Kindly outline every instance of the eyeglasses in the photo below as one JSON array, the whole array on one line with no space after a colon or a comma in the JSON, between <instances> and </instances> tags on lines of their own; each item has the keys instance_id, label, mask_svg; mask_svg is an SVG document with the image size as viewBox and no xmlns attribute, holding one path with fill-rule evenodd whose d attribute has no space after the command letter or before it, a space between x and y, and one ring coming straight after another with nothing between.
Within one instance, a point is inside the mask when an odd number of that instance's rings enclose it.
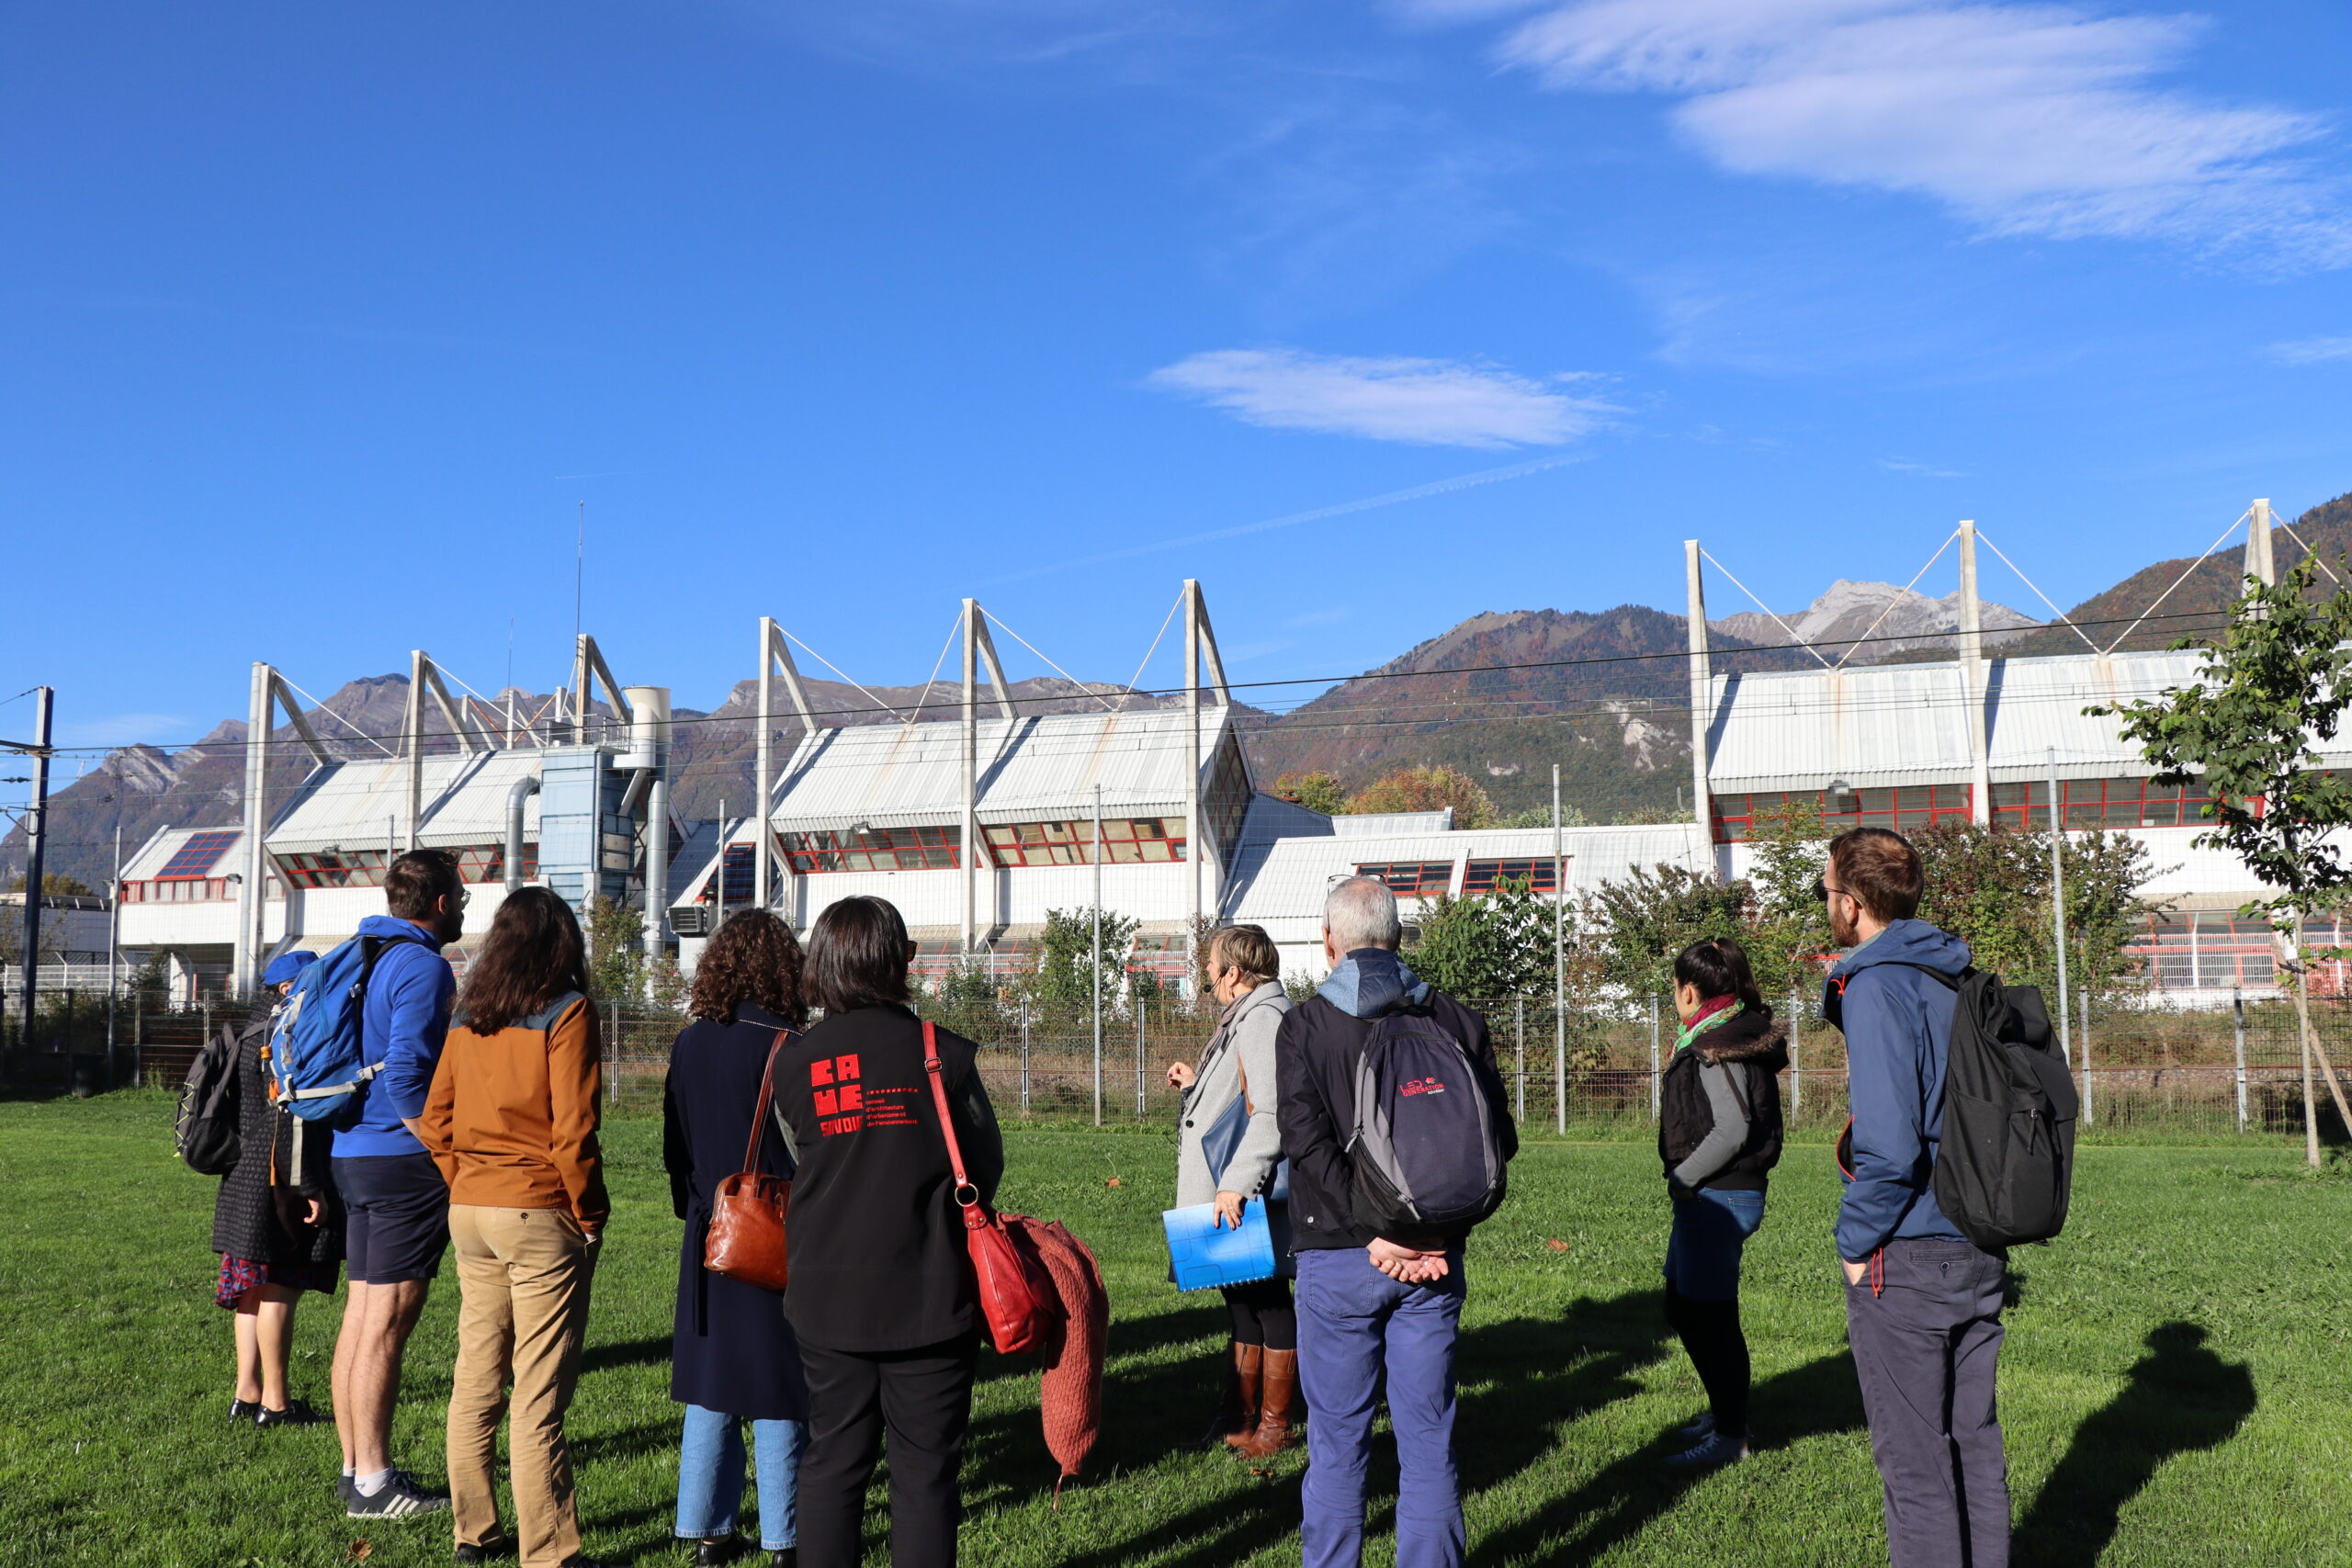
<instances>
[{"instance_id":1,"label":"eyeglasses","mask_svg":"<svg viewBox=\"0 0 2352 1568\"><path fill-rule=\"evenodd\" d=\"M1813 895L1815 899L1826 904L1830 896L1835 895L1853 898L1857 897L1846 889L1828 886L1824 879L1817 878L1812 888Z\"/></svg>"}]
</instances>

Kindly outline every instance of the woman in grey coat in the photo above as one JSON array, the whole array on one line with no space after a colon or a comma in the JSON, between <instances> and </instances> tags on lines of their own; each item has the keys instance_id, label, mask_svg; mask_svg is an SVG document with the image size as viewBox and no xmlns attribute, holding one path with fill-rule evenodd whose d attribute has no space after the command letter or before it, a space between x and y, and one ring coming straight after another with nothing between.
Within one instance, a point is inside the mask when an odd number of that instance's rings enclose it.
<instances>
[{"instance_id":1,"label":"woman in grey coat","mask_svg":"<svg viewBox=\"0 0 2352 1568\"><path fill-rule=\"evenodd\" d=\"M1183 1093L1176 1198L1179 1208L1215 1202L1222 1223L1238 1226L1245 1202L1259 1200L1283 1158L1276 1118L1276 1036L1291 1001L1279 981L1279 953L1261 927L1247 925L1221 928L1211 936L1206 965L1224 1012L1197 1065L1173 1062L1166 1076ZM1290 1418L1297 1386L1296 1319L1287 1279L1295 1273L1283 1204L1269 1201L1266 1213L1276 1242L1277 1276L1224 1290L1233 1324L1225 1394L1206 1436L1248 1455L1263 1458L1290 1445ZM1235 1101L1246 1098L1250 1120L1222 1170L1212 1169L1203 1140Z\"/></svg>"}]
</instances>

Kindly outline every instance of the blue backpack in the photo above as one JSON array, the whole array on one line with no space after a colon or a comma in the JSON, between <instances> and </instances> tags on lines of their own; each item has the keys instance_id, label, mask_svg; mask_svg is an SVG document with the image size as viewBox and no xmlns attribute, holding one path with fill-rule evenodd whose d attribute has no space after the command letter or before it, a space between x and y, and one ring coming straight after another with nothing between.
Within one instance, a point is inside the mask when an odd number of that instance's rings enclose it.
<instances>
[{"instance_id":1,"label":"blue backpack","mask_svg":"<svg viewBox=\"0 0 2352 1568\"><path fill-rule=\"evenodd\" d=\"M363 1014L367 987L383 950L404 938L364 935L345 942L302 971L278 1019L269 1051L277 1104L299 1119L337 1127L356 1116L359 1091L384 1066L364 1061Z\"/></svg>"},{"instance_id":2,"label":"blue backpack","mask_svg":"<svg viewBox=\"0 0 2352 1568\"><path fill-rule=\"evenodd\" d=\"M1496 1111L1462 1042L1427 1013L1391 1012L1375 1021L1358 1064L1355 1078L1355 1122L1348 1146L1353 1171L1352 1206L1356 1224L1385 1236L1417 1236L1464 1230L1494 1214L1506 1195L1505 1168Z\"/></svg>"}]
</instances>

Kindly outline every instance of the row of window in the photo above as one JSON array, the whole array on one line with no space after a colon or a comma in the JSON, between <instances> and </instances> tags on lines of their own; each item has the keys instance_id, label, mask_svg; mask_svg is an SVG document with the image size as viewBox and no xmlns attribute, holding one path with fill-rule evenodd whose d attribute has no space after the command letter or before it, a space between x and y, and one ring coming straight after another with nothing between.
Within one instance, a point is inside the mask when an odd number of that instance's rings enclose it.
<instances>
[{"instance_id":1,"label":"row of window","mask_svg":"<svg viewBox=\"0 0 2352 1568\"><path fill-rule=\"evenodd\" d=\"M369 849L276 856L287 882L298 888L381 887L389 858L384 849ZM504 846L497 843L467 846L451 851L458 858L461 880L469 884L502 882L505 876ZM536 881L538 874L537 844L526 844L521 873L524 881Z\"/></svg>"},{"instance_id":2,"label":"row of window","mask_svg":"<svg viewBox=\"0 0 2352 1568\"><path fill-rule=\"evenodd\" d=\"M1962 783L1865 788L1836 795L1826 791L1775 791L1724 794L1712 797L1713 840L1723 844L1754 838L1759 816L1794 802L1816 807L1832 830L1868 826L1908 832L1947 820L1967 821L1972 814L1973 786ZM2162 785L2144 778L2064 779L2059 784L2059 813L2069 829L2196 826L2211 799L2197 786ZM1994 784L1989 816L1995 825L2011 828L2047 828L2051 818L2046 784L2018 783Z\"/></svg>"},{"instance_id":3,"label":"row of window","mask_svg":"<svg viewBox=\"0 0 2352 1568\"><path fill-rule=\"evenodd\" d=\"M784 863L791 872L807 874L843 872L951 869L959 866L960 829L951 826L787 833L779 835ZM989 864L1001 867L1091 864L1094 855L1095 826L1091 818L990 826L982 829ZM1181 818L1106 818L1100 829L1105 863L1168 863L1187 859L1187 845ZM732 845L726 853L727 897L730 903L750 898L754 846Z\"/></svg>"},{"instance_id":4,"label":"row of window","mask_svg":"<svg viewBox=\"0 0 2352 1568\"><path fill-rule=\"evenodd\" d=\"M993 863L1001 866L1093 864L1096 826L1091 819L987 827L983 831ZM1182 818L1105 819L1102 825L1102 849L1105 863L1171 863L1185 860L1187 848Z\"/></svg>"},{"instance_id":5,"label":"row of window","mask_svg":"<svg viewBox=\"0 0 2352 1568\"><path fill-rule=\"evenodd\" d=\"M1547 893L1557 890L1556 863L1551 857L1472 859L1465 867L1463 889L1464 896L1492 893L1499 883L1507 879L1529 882L1534 891ZM1359 864L1356 874L1380 880L1400 897L1429 897L1451 890L1454 862L1450 860L1432 862L1379 863Z\"/></svg>"}]
</instances>

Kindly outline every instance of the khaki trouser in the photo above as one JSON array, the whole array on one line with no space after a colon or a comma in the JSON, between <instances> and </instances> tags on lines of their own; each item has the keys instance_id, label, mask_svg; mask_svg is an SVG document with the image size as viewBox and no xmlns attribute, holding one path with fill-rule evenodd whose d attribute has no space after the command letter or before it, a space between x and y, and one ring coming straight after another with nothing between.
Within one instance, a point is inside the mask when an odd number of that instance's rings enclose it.
<instances>
[{"instance_id":1,"label":"khaki trouser","mask_svg":"<svg viewBox=\"0 0 2352 1568\"><path fill-rule=\"evenodd\" d=\"M514 1383L509 1451L522 1568L560 1568L581 1551L573 1476L562 1423L577 1381L595 1253L568 1212L452 1204L448 1217L462 1295L457 1359L447 1420L447 1461L457 1543L488 1545L498 1534L494 1475L497 1427L507 1411L506 1383Z\"/></svg>"}]
</instances>

